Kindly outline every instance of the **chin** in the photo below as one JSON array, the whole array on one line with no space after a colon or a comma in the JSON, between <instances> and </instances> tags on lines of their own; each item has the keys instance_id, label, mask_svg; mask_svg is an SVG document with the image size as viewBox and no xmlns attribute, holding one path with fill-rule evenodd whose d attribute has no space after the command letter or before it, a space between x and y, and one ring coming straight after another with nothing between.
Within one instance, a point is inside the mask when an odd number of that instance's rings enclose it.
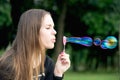
<instances>
[{"instance_id":1,"label":"chin","mask_svg":"<svg viewBox=\"0 0 120 80\"><path fill-rule=\"evenodd\" d=\"M52 49L55 47L53 46L51 47L49 48Z\"/></svg>"},{"instance_id":2,"label":"chin","mask_svg":"<svg viewBox=\"0 0 120 80\"><path fill-rule=\"evenodd\" d=\"M53 49L54 47L54 45L52 46L47 47L47 49Z\"/></svg>"}]
</instances>

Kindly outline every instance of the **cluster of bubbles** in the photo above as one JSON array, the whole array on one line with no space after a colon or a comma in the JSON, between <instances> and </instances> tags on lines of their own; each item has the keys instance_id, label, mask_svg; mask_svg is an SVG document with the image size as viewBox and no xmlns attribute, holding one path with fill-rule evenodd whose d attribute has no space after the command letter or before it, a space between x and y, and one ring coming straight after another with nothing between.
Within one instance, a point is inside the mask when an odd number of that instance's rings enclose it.
<instances>
[{"instance_id":1,"label":"cluster of bubbles","mask_svg":"<svg viewBox=\"0 0 120 80\"><path fill-rule=\"evenodd\" d=\"M89 47L90 45L91 47L94 43L95 46L99 46L103 49L114 49L117 45L117 41L116 37L112 36L109 36L107 37L103 40L102 40L99 38L95 38L94 40L90 37L65 37L64 35L63 40L64 38L63 43L66 42L74 43L78 44Z\"/></svg>"}]
</instances>

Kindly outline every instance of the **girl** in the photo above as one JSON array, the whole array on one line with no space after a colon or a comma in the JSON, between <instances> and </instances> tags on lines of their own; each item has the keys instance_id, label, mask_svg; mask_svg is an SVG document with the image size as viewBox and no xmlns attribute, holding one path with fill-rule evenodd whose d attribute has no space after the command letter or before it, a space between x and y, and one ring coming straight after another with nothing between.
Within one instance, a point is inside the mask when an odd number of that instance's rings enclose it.
<instances>
[{"instance_id":1,"label":"girl","mask_svg":"<svg viewBox=\"0 0 120 80\"><path fill-rule=\"evenodd\" d=\"M59 55L55 65L54 64L52 59L48 57L45 53L47 49L51 49L54 48L54 44L56 41L56 36L55 38L56 32L54 29L54 23L50 14L50 13L44 10L40 9L30 9L22 14L19 21L18 25L18 29L16 37L10 49L5 52L0 59L0 73L3 73L1 74L0 75L0 79L7 80L6 77L9 80L62 80L64 72L70 67L70 62L69 55L64 52L61 52L63 53Z\"/></svg>"}]
</instances>

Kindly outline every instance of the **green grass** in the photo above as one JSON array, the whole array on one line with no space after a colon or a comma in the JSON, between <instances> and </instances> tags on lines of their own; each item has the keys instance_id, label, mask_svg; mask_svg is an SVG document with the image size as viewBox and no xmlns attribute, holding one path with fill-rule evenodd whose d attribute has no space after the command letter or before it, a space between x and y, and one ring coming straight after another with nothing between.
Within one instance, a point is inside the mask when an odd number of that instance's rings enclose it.
<instances>
[{"instance_id":1,"label":"green grass","mask_svg":"<svg viewBox=\"0 0 120 80\"><path fill-rule=\"evenodd\" d=\"M112 73L102 72L98 73L100 72L78 72L80 73L76 72L72 72L68 71L70 72L66 72L63 80L120 80L120 76L119 78L118 73L110 72Z\"/></svg>"}]
</instances>

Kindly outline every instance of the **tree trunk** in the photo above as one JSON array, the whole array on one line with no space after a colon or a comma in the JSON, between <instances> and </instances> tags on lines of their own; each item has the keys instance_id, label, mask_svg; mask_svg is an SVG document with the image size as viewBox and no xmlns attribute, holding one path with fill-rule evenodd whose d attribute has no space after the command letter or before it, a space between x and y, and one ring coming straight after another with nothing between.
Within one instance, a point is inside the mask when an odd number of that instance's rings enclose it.
<instances>
[{"instance_id":1,"label":"tree trunk","mask_svg":"<svg viewBox=\"0 0 120 80\"><path fill-rule=\"evenodd\" d=\"M64 31L64 24L66 23L64 23L66 15L67 9L67 5L64 1L63 7L61 11L61 13L58 19L57 33L57 41L55 47L54 54L56 54L55 58L56 56L57 58L58 54L60 54L62 51L63 45L62 44Z\"/></svg>"}]
</instances>

